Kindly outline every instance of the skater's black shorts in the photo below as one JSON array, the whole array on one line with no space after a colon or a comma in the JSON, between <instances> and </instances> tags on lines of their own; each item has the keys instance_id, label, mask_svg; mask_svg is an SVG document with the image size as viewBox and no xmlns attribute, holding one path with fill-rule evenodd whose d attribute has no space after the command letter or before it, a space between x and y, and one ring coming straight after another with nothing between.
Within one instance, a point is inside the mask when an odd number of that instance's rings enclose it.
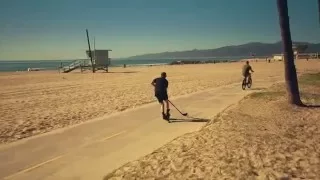
<instances>
[{"instance_id":1,"label":"skater's black shorts","mask_svg":"<svg viewBox=\"0 0 320 180\"><path fill-rule=\"evenodd\" d=\"M155 96L157 99L159 103L161 103L165 100L168 100L168 97L167 92L155 92Z\"/></svg>"}]
</instances>

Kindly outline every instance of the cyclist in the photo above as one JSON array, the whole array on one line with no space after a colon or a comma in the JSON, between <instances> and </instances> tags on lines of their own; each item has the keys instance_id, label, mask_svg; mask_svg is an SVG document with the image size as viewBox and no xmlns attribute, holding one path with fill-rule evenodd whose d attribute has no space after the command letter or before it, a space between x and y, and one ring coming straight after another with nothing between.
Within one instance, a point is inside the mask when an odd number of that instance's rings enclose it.
<instances>
[{"instance_id":1,"label":"cyclist","mask_svg":"<svg viewBox=\"0 0 320 180\"><path fill-rule=\"evenodd\" d=\"M247 82L248 77L251 77L251 75L250 71L254 72L252 68L249 64L249 61L246 61L246 64L243 66L242 71L242 75L244 76L246 84Z\"/></svg>"}]
</instances>

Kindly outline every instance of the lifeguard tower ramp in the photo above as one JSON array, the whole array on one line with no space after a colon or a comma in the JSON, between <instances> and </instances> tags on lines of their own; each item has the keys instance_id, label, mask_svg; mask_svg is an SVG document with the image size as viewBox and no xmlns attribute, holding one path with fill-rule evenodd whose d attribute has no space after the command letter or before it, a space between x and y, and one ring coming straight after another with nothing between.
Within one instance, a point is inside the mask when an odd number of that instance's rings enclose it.
<instances>
[{"instance_id":1,"label":"lifeguard tower ramp","mask_svg":"<svg viewBox=\"0 0 320 180\"><path fill-rule=\"evenodd\" d=\"M106 70L104 71L108 72L108 67L110 66L111 60L109 57L109 51L112 51L110 50L92 50L91 53L93 61L93 65L96 71L97 70ZM86 53L88 58L91 58L89 54L89 52L87 49Z\"/></svg>"},{"instance_id":2,"label":"lifeguard tower ramp","mask_svg":"<svg viewBox=\"0 0 320 180\"><path fill-rule=\"evenodd\" d=\"M71 64L64 66L61 64L60 71L61 69L63 73L67 73L79 68L81 69L81 72L83 68L86 68L91 67L91 63L89 59L77 59L79 60L74 60Z\"/></svg>"}]
</instances>

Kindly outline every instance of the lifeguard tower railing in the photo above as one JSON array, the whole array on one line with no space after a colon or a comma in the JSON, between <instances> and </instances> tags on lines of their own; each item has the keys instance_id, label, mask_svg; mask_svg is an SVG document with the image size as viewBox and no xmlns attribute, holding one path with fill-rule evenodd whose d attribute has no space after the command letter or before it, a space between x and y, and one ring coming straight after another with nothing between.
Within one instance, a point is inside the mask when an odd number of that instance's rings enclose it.
<instances>
[{"instance_id":1,"label":"lifeguard tower railing","mask_svg":"<svg viewBox=\"0 0 320 180\"><path fill-rule=\"evenodd\" d=\"M63 73L67 73L79 68L81 68L82 71L82 68L87 68L91 67L91 63L89 59L78 59L73 61L72 62L72 63L68 65L64 66L65 65L61 64L60 69Z\"/></svg>"}]
</instances>

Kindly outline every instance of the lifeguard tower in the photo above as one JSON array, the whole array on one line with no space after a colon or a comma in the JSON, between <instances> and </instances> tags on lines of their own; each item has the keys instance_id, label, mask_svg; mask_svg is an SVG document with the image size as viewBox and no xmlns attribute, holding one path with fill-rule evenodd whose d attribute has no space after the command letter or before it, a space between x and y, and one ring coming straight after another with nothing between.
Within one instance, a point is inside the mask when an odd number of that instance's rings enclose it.
<instances>
[{"instance_id":1,"label":"lifeguard tower","mask_svg":"<svg viewBox=\"0 0 320 180\"><path fill-rule=\"evenodd\" d=\"M109 57L109 51L113 51L111 50L96 50L95 47L95 40L94 43L94 50L91 50L89 36L88 30L86 28L86 30L88 45L89 50L86 51L86 52L88 59L75 60L70 64L66 66L64 66L61 64L59 71L59 73L61 68L63 72L63 73L67 73L79 68L81 69L81 73L84 69L90 69L94 72L93 73L97 70L106 70L104 71L108 72L108 67L110 66L110 62L111 60Z\"/></svg>"},{"instance_id":2,"label":"lifeguard tower","mask_svg":"<svg viewBox=\"0 0 320 180\"><path fill-rule=\"evenodd\" d=\"M93 69L94 72L98 70L103 70L107 72L108 72L108 68L110 65L111 60L109 57L109 51L112 51L110 50L95 50L91 51L92 59L92 64L90 60L91 58L89 54L90 51L87 50L86 52L88 59L81 59L75 60L70 64L66 66L63 66L61 63L60 71L61 69L63 73L68 73L77 69L80 69L82 73L83 71L84 70Z\"/></svg>"},{"instance_id":3,"label":"lifeguard tower","mask_svg":"<svg viewBox=\"0 0 320 180\"><path fill-rule=\"evenodd\" d=\"M104 71L108 72L108 68L110 65L111 59L109 57L109 51L113 51L111 50L93 50L92 52L91 50L92 59L93 66L90 61L90 63L92 67L96 70L106 70ZM90 55L89 50L87 50L86 53L88 58L91 58Z\"/></svg>"}]
</instances>

